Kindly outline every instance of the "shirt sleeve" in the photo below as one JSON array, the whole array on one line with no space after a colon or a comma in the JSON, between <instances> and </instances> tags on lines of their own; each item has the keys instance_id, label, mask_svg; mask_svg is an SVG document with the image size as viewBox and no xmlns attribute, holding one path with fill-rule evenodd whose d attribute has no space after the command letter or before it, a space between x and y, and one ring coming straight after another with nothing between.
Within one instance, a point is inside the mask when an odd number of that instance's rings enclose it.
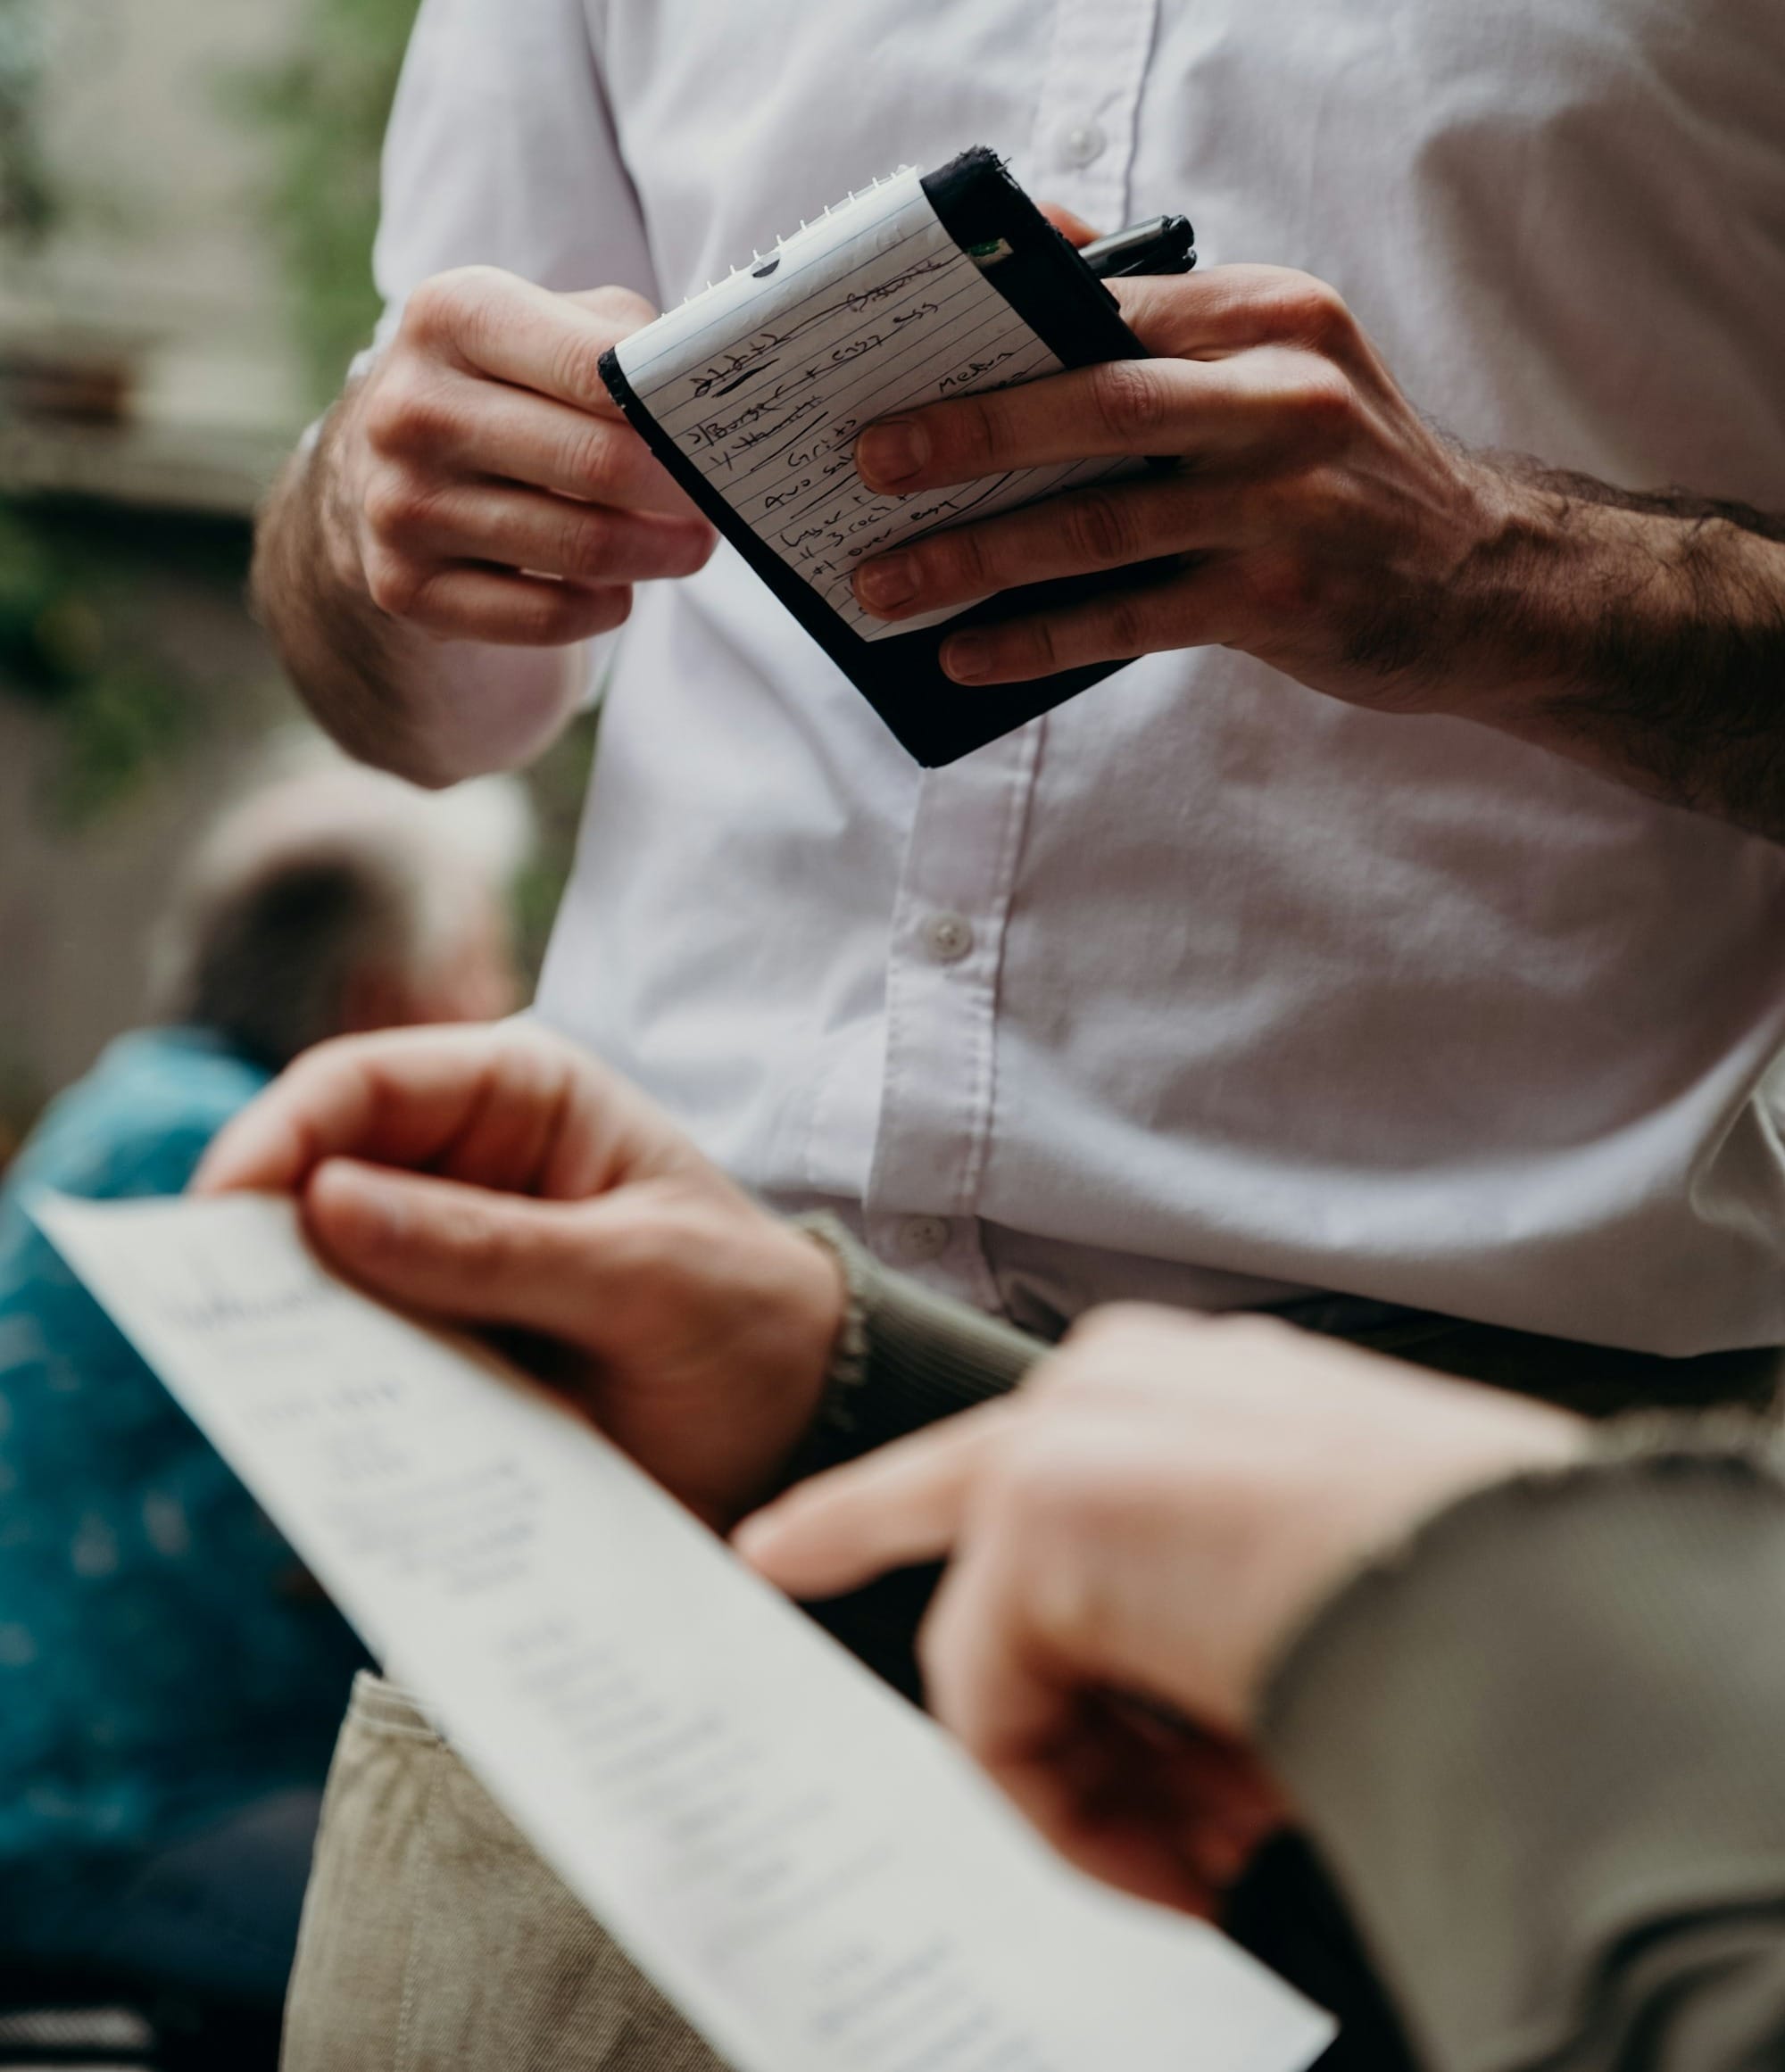
<instances>
[{"instance_id":1,"label":"shirt sleeve","mask_svg":"<svg viewBox=\"0 0 1785 2072\"><path fill-rule=\"evenodd\" d=\"M821 1407L787 1478L796 1481L1009 1391L1048 1349L1043 1343L880 1265L832 1216L796 1217L797 1223L837 1256L848 1283L846 1314ZM941 1571L933 1563L885 1575L860 1589L808 1609L818 1622L887 1683L917 1703L923 1698L915 1641Z\"/></svg>"},{"instance_id":2,"label":"shirt sleeve","mask_svg":"<svg viewBox=\"0 0 1785 2072\"><path fill-rule=\"evenodd\" d=\"M423 0L411 36L387 132L384 158L382 211L373 264L389 325L411 290L435 273L467 264L493 264L561 293L619 284L660 302L635 191L622 162L582 0Z\"/></svg>"},{"instance_id":3,"label":"shirt sleeve","mask_svg":"<svg viewBox=\"0 0 1785 2072\"><path fill-rule=\"evenodd\" d=\"M846 1316L818 1413L794 1467L793 1479L834 1466L1013 1389L1048 1348L1044 1343L882 1265L827 1213L795 1217L795 1222L837 1256L847 1283Z\"/></svg>"},{"instance_id":4,"label":"shirt sleeve","mask_svg":"<svg viewBox=\"0 0 1785 2072\"><path fill-rule=\"evenodd\" d=\"M1508 1483L1462 1501L1330 1600L1292 1645L1273 1678L1261 1740L1341 1888L1433 2072L1733 2072L1785 2062L1785 1483L1767 1439L1704 1435L1613 1450L1567 1474Z\"/></svg>"}]
</instances>

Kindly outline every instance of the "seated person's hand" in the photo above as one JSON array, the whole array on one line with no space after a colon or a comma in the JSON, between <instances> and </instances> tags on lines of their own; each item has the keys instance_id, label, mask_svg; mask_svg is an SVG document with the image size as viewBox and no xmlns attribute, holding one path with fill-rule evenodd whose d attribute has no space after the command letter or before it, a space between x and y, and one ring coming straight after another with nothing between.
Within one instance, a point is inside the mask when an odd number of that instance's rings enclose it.
<instances>
[{"instance_id":1,"label":"seated person's hand","mask_svg":"<svg viewBox=\"0 0 1785 2072\"><path fill-rule=\"evenodd\" d=\"M431 1318L523 1333L527 1363L566 1390L646 1470L707 1521L723 1527L769 1492L815 1413L843 1305L841 1273L827 1252L744 1196L635 1089L570 1044L530 1028L404 1030L329 1042L307 1054L220 1135L193 1183L201 1193L245 1189L297 1193L311 1240L338 1270L378 1297Z\"/></svg>"},{"instance_id":2,"label":"seated person's hand","mask_svg":"<svg viewBox=\"0 0 1785 2072\"><path fill-rule=\"evenodd\" d=\"M1463 1491L1522 1468L1571 1459L1583 1445L1580 1421L1520 1398L1418 1372L1262 1319L1212 1320L1126 1306L1093 1314L1010 1399L966 1414L800 1486L739 1529L737 1546L769 1579L804 1599L845 1591L891 1568L945 1556L951 1562L920 1645L929 1705L1047 1836L1087 1870L1144 1896L1201 1912L1279 1815L1271 1786L1243 1751L1267 1674L1299 1623L1362 1561Z\"/></svg>"},{"instance_id":3,"label":"seated person's hand","mask_svg":"<svg viewBox=\"0 0 1785 2072\"><path fill-rule=\"evenodd\" d=\"M1511 551L1513 488L1497 471L1440 437L1417 414L1338 294L1312 277L1267 266L1225 266L1191 276L1113 283L1127 322L1156 357L1096 366L926 408L868 427L856 443L857 469L869 487L886 493L925 492L1022 468L1099 456L1175 458L1175 468L1072 493L925 538L864 565L854 582L862 606L892 621L1055 577L1166 564L1083 603L956 632L941 649L943 667L962 684L993 684L1163 650L1216 643L1240 648L1330 694L1386 709L1412 710L1470 665L1498 690L1511 666L1505 654L1469 659L1445 630L1468 603L1457 578L1465 563Z\"/></svg>"}]
</instances>

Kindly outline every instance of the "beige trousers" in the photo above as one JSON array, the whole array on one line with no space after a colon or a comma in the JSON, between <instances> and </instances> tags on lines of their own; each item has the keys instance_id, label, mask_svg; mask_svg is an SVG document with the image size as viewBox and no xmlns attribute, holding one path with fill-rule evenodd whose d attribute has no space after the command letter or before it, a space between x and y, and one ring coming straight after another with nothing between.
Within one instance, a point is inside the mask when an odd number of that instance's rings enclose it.
<instances>
[{"instance_id":1,"label":"beige trousers","mask_svg":"<svg viewBox=\"0 0 1785 2072\"><path fill-rule=\"evenodd\" d=\"M719 2060L549 1870L412 1703L394 1687L363 1671L357 1680L329 1777L286 2010L283 2072L726 2072Z\"/></svg>"},{"instance_id":2,"label":"beige trousers","mask_svg":"<svg viewBox=\"0 0 1785 2072\"><path fill-rule=\"evenodd\" d=\"M329 1778L287 2008L284 2072L726 2072L726 2067L644 1978L536 1854L415 1706L393 1687L366 1674L358 1680ZM1635 1402L1770 1401L1778 1381L1775 1355L1742 1354L1669 1363L1432 1319L1377 1336L1379 1349L1604 1414ZM1330 1897L1297 1901L1308 1878L1269 1873L1246 1902L1241 1939L1341 2014L1346 2028L1321 2072L1403 2072L1411 2063L1363 1960Z\"/></svg>"}]
</instances>

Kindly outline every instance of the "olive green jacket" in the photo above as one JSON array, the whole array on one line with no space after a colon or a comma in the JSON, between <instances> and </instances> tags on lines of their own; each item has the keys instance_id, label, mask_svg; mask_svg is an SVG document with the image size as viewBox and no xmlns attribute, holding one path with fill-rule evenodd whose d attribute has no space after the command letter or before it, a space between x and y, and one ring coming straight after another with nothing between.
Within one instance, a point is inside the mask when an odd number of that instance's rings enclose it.
<instances>
[{"instance_id":1,"label":"olive green jacket","mask_svg":"<svg viewBox=\"0 0 1785 2072\"><path fill-rule=\"evenodd\" d=\"M1424 2061L1436 2072L1781 2072L1785 2062L1785 1456L1759 1420L1728 1413L1607 1425L1593 1458L1566 1472L1501 1483L1453 1504L1335 1592L1277 1664L1264 1706L1259 1740L1347 1902ZM886 1272L830 1232L848 1264L854 1296L843 1359L802 1470L848 1457L1012 1387L1045 1347ZM912 1608L894 1578L886 1596L839 1620L842 1635L872 1657Z\"/></svg>"}]
</instances>

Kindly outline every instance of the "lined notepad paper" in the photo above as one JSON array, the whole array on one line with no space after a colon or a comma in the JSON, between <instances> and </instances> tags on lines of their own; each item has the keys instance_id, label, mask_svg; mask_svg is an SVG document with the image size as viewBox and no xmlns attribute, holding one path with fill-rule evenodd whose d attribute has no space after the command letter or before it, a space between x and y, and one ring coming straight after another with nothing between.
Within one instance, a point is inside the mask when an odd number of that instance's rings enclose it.
<instances>
[{"instance_id":1,"label":"lined notepad paper","mask_svg":"<svg viewBox=\"0 0 1785 2072\"><path fill-rule=\"evenodd\" d=\"M1136 462L1106 458L1012 472L906 498L878 495L862 485L851 460L854 436L873 420L898 410L1057 373L1061 364L939 221L913 168L853 196L755 261L624 341L616 352L622 371L658 423L738 516L864 640L876 641L947 621L966 605L886 624L860 610L849 583L856 564L915 537L1079 485L1134 472Z\"/></svg>"}]
</instances>

